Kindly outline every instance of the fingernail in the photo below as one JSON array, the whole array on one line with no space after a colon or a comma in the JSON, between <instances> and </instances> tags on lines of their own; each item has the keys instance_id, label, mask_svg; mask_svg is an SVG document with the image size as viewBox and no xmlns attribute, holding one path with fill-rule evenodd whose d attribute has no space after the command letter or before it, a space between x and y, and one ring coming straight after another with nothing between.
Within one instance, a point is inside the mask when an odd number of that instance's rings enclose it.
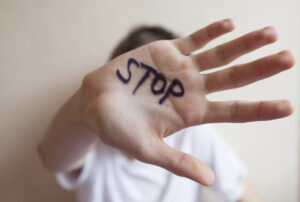
<instances>
[{"instance_id":1,"label":"fingernail","mask_svg":"<svg viewBox=\"0 0 300 202\"><path fill-rule=\"evenodd\" d=\"M281 102L277 108L277 109L282 115L283 116L287 116L293 113L293 108L290 102L288 101L284 101L282 102Z\"/></svg>"},{"instance_id":2,"label":"fingernail","mask_svg":"<svg viewBox=\"0 0 300 202\"><path fill-rule=\"evenodd\" d=\"M234 24L232 19L227 19L223 20L223 27L227 29L233 29L234 28Z\"/></svg>"}]
</instances>

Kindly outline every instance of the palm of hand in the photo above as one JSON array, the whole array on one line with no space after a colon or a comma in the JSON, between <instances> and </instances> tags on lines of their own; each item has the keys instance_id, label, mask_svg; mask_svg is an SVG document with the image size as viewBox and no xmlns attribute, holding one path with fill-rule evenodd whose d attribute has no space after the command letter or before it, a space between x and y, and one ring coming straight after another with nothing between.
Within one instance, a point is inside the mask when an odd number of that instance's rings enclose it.
<instances>
[{"instance_id":1,"label":"palm of hand","mask_svg":"<svg viewBox=\"0 0 300 202\"><path fill-rule=\"evenodd\" d=\"M122 150L145 162L161 166L176 174L184 176L203 184L208 185L213 182L213 175L207 166L192 156L172 149L163 142L163 138L181 129L191 126L211 122L239 122L279 118L290 114L291 110L287 102L281 101L255 102L248 103L238 102L211 102L206 99L206 94L217 91L239 87L270 76L293 66L293 59L287 51L266 57L250 63L239 65L223 70L208 74L199 74L200 71L224 65L244 54L274 41L276 37L274 30L270 28L254 32L215 48L192 56L187 56L190 52L197 50L211 40L233 29L233 25L229 19L211 25L189 36L170 41L161 41L155 42L129 52L115 59L102 68L92 73L88 76L87 86L96 91L90 110L92 115L96 121L93 127L98 133L100 138L106 143Z\"/></svg>"}]
</instances>

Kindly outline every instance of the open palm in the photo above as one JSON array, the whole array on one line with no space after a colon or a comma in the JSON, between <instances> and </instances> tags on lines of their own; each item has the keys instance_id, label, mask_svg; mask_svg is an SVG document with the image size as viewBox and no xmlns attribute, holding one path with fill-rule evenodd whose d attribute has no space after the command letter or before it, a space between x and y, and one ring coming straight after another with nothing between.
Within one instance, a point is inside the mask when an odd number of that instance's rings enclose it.
<instances>
[{"instance_id":1,"label":"open palm","mask_svg":"<svg viewBox=\"0 0 300 202\"><path fill-rule=\"evenodd\" d=\"M210 185L213 181L213 174L209 168L199 160L190 155L173 149L164 143L163 138L170 135L179 130L191 126L214 122L241 122L274 119L287 116L293 111L287 101L274 101L244 102L238 101L214 102L206 100L206 95L213 92L240 87L271 76L293 66L294 60L289 51L283 51L257 60L249 63L237 65L211 73L205 74L199 72L209 69L226 65L238 57L270 43L275 42L277 37L275 30L270 27L255 31L229 42L197 54L190 54L201 48L210 41L232 30L234 26L230 18L212 24L188 36L172 40L157 41L146 45L122 55L113 60L103 67L87 75L84 80L83 87L87 92L88 101L86 107L86 122L92 129L98 133L103 142L120 149L138 159L144 162L154 164L169 170L174 173L191 179L205 185Z\"/></svg>"}]
</instances>

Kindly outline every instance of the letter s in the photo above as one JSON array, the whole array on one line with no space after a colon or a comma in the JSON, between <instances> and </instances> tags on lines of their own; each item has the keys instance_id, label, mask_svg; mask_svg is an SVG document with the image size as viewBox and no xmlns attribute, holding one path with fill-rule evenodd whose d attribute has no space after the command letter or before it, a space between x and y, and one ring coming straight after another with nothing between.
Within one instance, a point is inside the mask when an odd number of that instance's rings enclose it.
<instances>
[{"instance_id":1,"label":"letter s","mask_svg":"<svg viewBox=\"0 0 300 202\"><path fill-rule=\"evenodd\" d=\"M125 84L126 84L130 81L131 77L131 73L130 68L131 64L135 64L138 68L139 67L139 63L135 60L136 59L130 58L127 63L128 78L126 78L120 73L119 68L116 73L116 74L119 79Z\"/></svg>"}]
</instances>

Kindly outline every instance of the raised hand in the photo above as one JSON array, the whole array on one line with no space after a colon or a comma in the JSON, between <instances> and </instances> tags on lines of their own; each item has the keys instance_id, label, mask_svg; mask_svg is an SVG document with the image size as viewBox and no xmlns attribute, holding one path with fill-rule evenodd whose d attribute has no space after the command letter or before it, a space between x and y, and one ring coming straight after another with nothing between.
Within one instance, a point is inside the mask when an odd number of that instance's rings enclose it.
<instances>
[{"instance_id":1,"label":"raised hand","mask_svg":"<svg viewBox=\"0 0 300 202\"><path fill-rule=\"evenodd\" d=\"M254 61L249 63L236 65L213 73L201 74L202 71L226 65L241 56L265 45L275 42L278 37L273 27L269 27L249 33L239 38L203 52L194 55L190 53L199 49L212 40L234 29L234 26L230 18L214 23L188 36L169 41L165 40L154 42L124 54L113 60L103 67L87 75L83 81L85 119L85 124L99 135L100 139L105 143L121 150L144 162L160 166L178 175L186 177L205 185L211 185L214 179L212 171L201 161L190 155L173 149L163 142L163 138L170 135L179 130L191 126L215 122L243 122L275 119L287 116L292 113L292 109L288 101L273 101L243 102L239 101L213 102L206 99L207 94L228 89L237 88L274 75L293 66L294 60L289 51L283 51Z\"/></svg>"}]
</instances>

